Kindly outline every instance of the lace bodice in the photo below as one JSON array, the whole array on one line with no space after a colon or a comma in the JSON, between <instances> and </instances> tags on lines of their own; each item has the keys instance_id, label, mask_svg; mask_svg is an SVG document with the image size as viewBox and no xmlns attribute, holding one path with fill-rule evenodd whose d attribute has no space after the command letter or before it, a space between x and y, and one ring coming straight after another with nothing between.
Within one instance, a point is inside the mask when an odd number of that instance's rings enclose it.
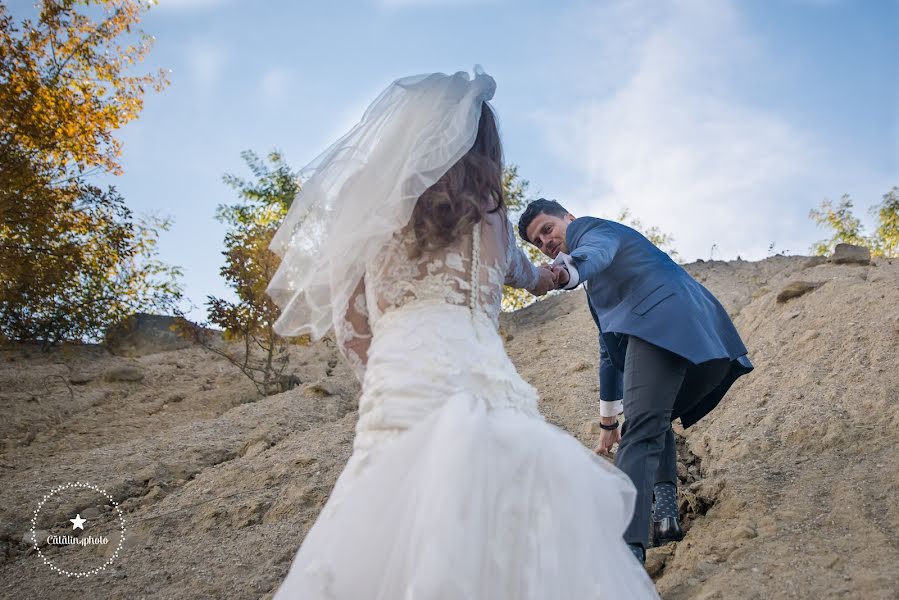
<instances>
[{"instance_id":1,"label":"lace bodice","mask_svg":"<svg viewBox=\"0 0 899 600\"><path fill-rule=\"evenodd\" d=\"M364 371L373 328L382 315L412 302L431 301L467 306L475 313L486 315L497 327L504 284L532 290L538 283L538 270L516 244L511 224L503 214L489 213L468 233L461 236L449 247L425 252L415 256L415 233L410 225L396 232L375 258L366 267L365 275L352 295L344 318L335 320L335 331L339 348L350 362L361 382Z\"/></svg>"}]
</instances>

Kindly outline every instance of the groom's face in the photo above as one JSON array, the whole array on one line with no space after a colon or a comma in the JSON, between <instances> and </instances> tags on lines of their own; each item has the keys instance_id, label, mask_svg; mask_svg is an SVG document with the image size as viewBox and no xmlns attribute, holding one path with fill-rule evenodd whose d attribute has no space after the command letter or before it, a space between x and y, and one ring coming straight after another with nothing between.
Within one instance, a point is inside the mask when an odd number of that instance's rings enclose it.
<instances>
[{"instance_id":1,"label":"groom's face","mask_svg":"<svg viewBox=\"0 0 899 600\"><path fill-rule=\"evenodd\" d=\"M568 248L565 241L568 224L576 218L572 214L567 214L563 217L552 216L545 213L540 213L529 224L526 231L529 240L535 246L546 256L555 259L559 252L568 253Z\"/></svg>"}]
</instances>

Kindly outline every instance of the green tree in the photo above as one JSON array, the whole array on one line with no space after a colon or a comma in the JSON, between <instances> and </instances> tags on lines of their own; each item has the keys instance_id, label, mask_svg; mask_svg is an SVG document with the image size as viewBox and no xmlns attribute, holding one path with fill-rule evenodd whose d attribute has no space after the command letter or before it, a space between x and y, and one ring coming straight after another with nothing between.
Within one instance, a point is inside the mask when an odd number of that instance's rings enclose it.
<instances>
[{"instance_id":1,"label":"green tree","mask_svg":"<svg viewBox=\"0 0 899 600\"><path fill-rule=\"evenodd\" d=\"M530 181L520 178L517 165L510 165L504 169L502 184L508 216L514 227L530 200L527 191ZM502 310L507 312L523 308L533 303L537 299L529 292L509 286L505 286L502 301ZM517 243L535 264L542 264L548 259L532 245L521 239L515 226L515 238Z\"/></svg>"},{"instance_id":2,"label":"green tree","mask_svg":"<svg viewBox=\"0 0 899 600\"><path fill-rule=\"evenodd\" d=\"M820 210L811 209L810 216L819 226L832 229L833 234L829 239L820 241L813 245L811 250L814 255L826 255L832 253L837 243L845 243L863 246L868 246L868 241L862 233L863 228L860 220L852 214L853 202L848 194L844 194L835 208L830 200L822 201Z\"/></svg>"},{"instance_id":3,"label":"green tree","mask_svg":"<svg viewBox=\"0 0 899 600\"><path fill-rule=\"evenodd\" d=\"M173 311L181 300L180 269L166 265L157 259L158 233L169 229L171 221L148 215L136 221L114 189L106 191L83 183L69 193L78 193L74 200L58 192L50 198L30 196L26 199L40 205L26 214L49 213L46 218L24 219L19 211L6 211L2 216L3 234L0 238L0 261L4 266L0 273L0 337L18 341L40 341L46 349L60 342L75 340L98 341L108 327L137 312ZM53 202L83 202L78 210L61 210Z\"/></svg>"},{"instance_id":4,"label":"green tree","mask_svg":"<svg viewBox=\"0 0 899 600\"><path fill-rule=\"evenodd\" d=\"M120 174L120 145L113 132L139 115L146 89L162 89L166 82L162 73L137 75L135 66L149 50L150 38L135 29L148 3L137 0L45 0L38 3L36 17L17 24L0 3L0 336L14 340L40 340L47 346L66 340L98 338L107 326L137 310L169 310L180 301L179 270L155 259L158 233L170 223L152 216L137 221L113 187L104 189L89 183L86 177L99 173Z\"/></svg>"},{"instance_id":5,"label":"green tree","mask_svg":"<svg viewBox=\"0 0 899 600\"><path fill-rule=\"evenodd\" d=\"M881 203L872 207L870 211L878 217L878 226L874 235L874 252L875 256L892 257L899 257L899 187L894 187L882 197Z\"/></svg>"},{"instance_id":6,"label":"green tree","mask_svg":"<svg viewBox=\"0 0 899 600\"><path fill-rule=\"evenodd\" d=\"M820 209L811 209L810 216L818 225L832 231L831 237L815 243L811 248L813 255L825 256L832 253L837 244L844 243L868 247L871 251L872 256L892 258L899 255L899 188L894 187L883 196L881 203L871 207L870 211L877 219L878 224L874 234L869 236L864 234L864 228L859 218L852 213L853 203L849 194L844 194L835 208L830 200L822 201Z\"/></svg>"},{"instance_id":7,"label":"green tree","mask_svg":"<svg viewBox=\"0 0 899 600\"><path fill-rule=\"evenodd\" d=\"M218 206L216 218L229 226L225 239L225 263L220 272L236 295L236 302L210 296L207 302L209 322L224 328L225 340L239 344L223 346L206 342L206 347L230 360L255 384L261 395L268 395L286 390L296 384L298 379L286 373L289 361L289 342L274 332L273 325L280 311L265 292L281 259L267 248L300 188L298 174L290 169L280 152L272 152L267 156L268 163L250 150L241 154L254 177L249 180L233 175L224 175L223 181L236 191L241 201L236 204ZM305 336L299 343L309 342Z\"/></svg>"}]
</instances>

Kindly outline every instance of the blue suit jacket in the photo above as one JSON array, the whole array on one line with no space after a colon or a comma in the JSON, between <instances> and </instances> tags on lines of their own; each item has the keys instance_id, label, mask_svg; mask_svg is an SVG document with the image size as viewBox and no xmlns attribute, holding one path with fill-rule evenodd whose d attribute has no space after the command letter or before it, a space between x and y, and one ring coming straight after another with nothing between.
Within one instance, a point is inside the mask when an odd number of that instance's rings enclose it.
<instances>
[{"instance_id":1,"label":"blue suit jacket","mask_svg":"<svg viewBox=\"0 0 899 600\"><path fill-rule=\"evenodd\" d=\"M574 219L567 229L566 242L581 282L586 282L589 308L600 331L600 391L602 400L616 400L622 397L624 360L628 335L633 335L685 358L694 364L719 359L728 359L734 364L723 382L706 398L696 399L696 414L680 415L686 428L713 408L736 379L754 368L746 356L747 350L727 313L715 297L669 257L638 232L620 223L591 217Z\"/></svg>"}]
</instances>

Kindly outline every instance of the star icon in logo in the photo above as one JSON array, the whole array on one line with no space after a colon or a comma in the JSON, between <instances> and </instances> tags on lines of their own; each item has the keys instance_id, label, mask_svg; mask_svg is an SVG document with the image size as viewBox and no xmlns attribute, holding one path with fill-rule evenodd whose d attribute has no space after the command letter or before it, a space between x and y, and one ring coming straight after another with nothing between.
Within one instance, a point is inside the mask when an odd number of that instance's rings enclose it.
<instances>
[{"instance_id":1,"label":"star icon in logo","mask_svg":"<svg viewBox=\"0 0 899 600\"><path fill-rule=\"evenodd\" d=\"M76 515L76 518L70 520L73 524L73 529L79 529L84 530L83 524L86 522L86 519L81 518L80 513Z\"/></svg>"}]
</instances>

